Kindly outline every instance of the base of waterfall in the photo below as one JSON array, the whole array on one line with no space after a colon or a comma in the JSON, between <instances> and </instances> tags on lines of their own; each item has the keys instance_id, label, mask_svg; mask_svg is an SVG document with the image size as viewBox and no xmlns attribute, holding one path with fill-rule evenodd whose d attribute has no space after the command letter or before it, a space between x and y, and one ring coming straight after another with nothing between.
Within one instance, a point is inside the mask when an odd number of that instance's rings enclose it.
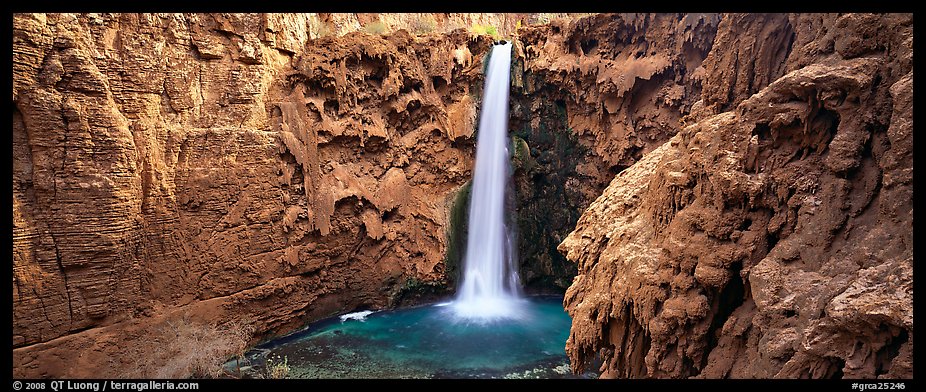
<instances>
[{"instance_id":1,"label":"base of waterfall","mask_svg":"<svg viewBox=\"0 0 926 392\"><path fill-rule=\"evenodd\" d=\"M500 317L460 317L458 311L463 310L465 315L473 308L454 302L370 313L361 318L334 317L311 324L303 330L262 344L248 352L240 364L232 360L224 365L228 374L235 374L241 368L241 378L259 378L267 372L268 359L275 363L285 360L289 367L288 377L294 378L594 378L597 374L572 375L565 351L571 320L562 307L562 297L526 297L490 306Z\"/></svg>"},{"instance_id":2,"label":"base of waterfall","mask_svg":"<svg viewBox=\"0 0 926 392\"><path fill-rule=\"evenodd\" d=\"M456 322L465 322L486 323L503 320L517 320L529 316L529 307L530 303L527 299L509 296L502 297L476 297L472 298L458 299L453 302L449 303L449 307L453 310Z\"/></svg>"}]
</instances>

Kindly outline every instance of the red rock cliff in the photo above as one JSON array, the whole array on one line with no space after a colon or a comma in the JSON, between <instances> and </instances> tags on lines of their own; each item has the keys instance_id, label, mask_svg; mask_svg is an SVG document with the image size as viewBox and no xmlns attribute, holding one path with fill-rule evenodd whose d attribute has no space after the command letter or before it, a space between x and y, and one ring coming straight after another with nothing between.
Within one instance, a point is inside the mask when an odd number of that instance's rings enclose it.
<instances>
[{"instance_id":1,"label":"red rock cliff","mask_svg":"<svg viewBox=\"0 0 926 392\"><path fill-rule=\"evenodd\" d=\"M15 377L132 376L133 350L154 337L165 321L185 316L206 324L246 318L264 335L291 330L305 322L360 307L386 307L402 302L407 293L445 290L444 259L449 199L470 176L476 109L469 88L481 88L481 54L490 47L490 38L458 33L414 37L403 31L387 36L356 33L312 40L306 33L307 20L298 15L23 14L14 16L13 134L14 164L13 356Z\"/></svg>"},{"instance_id":2,"label":"red rock cliff","mask_svg":"<svg viewBox=\"0 0 926 392\"><path fill-rule=\"evenodd\" d=\"M912 378L913 211L912 44L912 15L808 15L723 15L710 53L704 61L702 96L673 138L616 176L601 196L591 204L559 249L578 264L578 273L563 302L574 321L566 348L577 371L599 354L604 377L797 378Z\"/></svg>"},{"instance_id":3,"label":"red rock cliff","mask_svg":"<svg viewBox=\"0 0 926 392\"><path fill-rule=\"evenodd\" d=\"M523 276L528 284L567 286L578 268L564 304L575 320L567 348L577 369L600 353L605 376L650 377L863 377L912 375L912 18L906 15L599 15L518 28L512 15L436 15L433 27L408 16L252 14L179 15L14 15L13 139L14 171L13 359L15 377L148 377L136 360L177 319L217 325L246 319L258 337L288 332L309 321L361 307L388 308L428 293L444 293L452 285L451 206L470 174L483 59L492 39L449 29L463 24L494 24L505 34L516 30L511 114ZM374 21L384 22L386 35L356 33Z\"/></svg>"}]
</instances>

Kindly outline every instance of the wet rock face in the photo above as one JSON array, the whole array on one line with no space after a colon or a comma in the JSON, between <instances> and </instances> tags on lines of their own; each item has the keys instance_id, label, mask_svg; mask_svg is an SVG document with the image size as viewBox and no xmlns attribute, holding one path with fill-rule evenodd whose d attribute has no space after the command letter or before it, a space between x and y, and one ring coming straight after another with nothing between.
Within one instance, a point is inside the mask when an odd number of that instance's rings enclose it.
<instances>
[{"instance_id":1,"label":"wet rock face","mask_svg":"<svg viewBox=\"0 0 926 392\"><path fill-rule=\"evenodd\" d=\"M578 264L578 274L563 302L574 321L567 347L574 370L581 370L596 354L601 356L603 377L802 378L912 378L912 217L912 15L840 15L790 15L777 28L756 21L768 16L724 15L704 67L703 105L699 103L676 136L615 177L603 194L589 207L559 249ZM772 46L789 44L782 55ZM752 53L748 64L740 60L745 53Z\"/></svg>"},{"instance_id":2,"label":"wet rock face","mask_svg":"<svg viewBox=\"0 0 926 392\"><path fill-rule=\"evenodd\" d=\"M187 316L206 324L247 318L261 336L286 332L306 322L361 307L383 308L449 289L443 262L450 200L470 176L476 108L470 89L482 87L481 67L472 61L491 46L491 37L472 38L463 32L416 38L402 31L385 37L352 33L340 38L311 39L304 31L307 21L291 15L22 14L14 17L13 147L14 151L13 325L14 371L17 377L71 377L134 374L136 362L124 347L140 347L166 320Z\"/></svg>"},{"instance_id":3,"label":"wet rock face","mask_svg":"<svg viewBox=\"0 0 926 392\"><path fill-rule=\"evenodd\" d=\"M575 226L580 215L601 192L615 174L634 163L645 153L661 145L677 132L679 120L688 114L701 93L701 64L710 49L719 19L718 15L595 15L568 23L553 22L549 25L523 28L514 46L513 83L510 126L513 142L521 272L522 279L529 290L565 289L571 283L577 267L555 248Z\"/></svg>"}]
</instances>

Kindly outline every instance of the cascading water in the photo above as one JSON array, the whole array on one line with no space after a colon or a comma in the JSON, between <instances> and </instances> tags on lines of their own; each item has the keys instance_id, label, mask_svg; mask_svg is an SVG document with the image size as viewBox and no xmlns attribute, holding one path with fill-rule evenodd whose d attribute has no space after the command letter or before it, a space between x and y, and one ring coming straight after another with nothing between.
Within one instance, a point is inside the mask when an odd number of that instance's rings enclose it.
<instances>
[{"instance_id":1,"label":"cascading water","mask_svg":"<svg viewBox=\"0 0 926 392\"><path fill-rule=\"evenodd\" d=\"M517 249L512 249L512 234L506 225L505 208L505 192L511 173L507 134L511 52L511 43L504 43L493 46L486 75L477 142L477 150L469 213L469 230L465 254L463 280L456 299L452 304L459 317L478 320L519 317L522 305L520 284L514 255Z\"/></svg>"},{"instance_id":2,"label":"cascading water","mask_svg":"<svg viewBox=\"0 0 926 392\"><path fill-rule=\"evenodd\" d=\"M253 365L243 369L235 359L224 364L228 372L242 371L249 376L265 375L271 366L268 358L289 358L290 377L303 378L517 378L527 376L545 378L573 377L564 345L569 335L571 320L562 307L563 297L543 298L528 298L521 295L512 234L506 224L506 192L511 176L507 131L511 52L511 43L493 47L486 76L469 213L469 232L464 262L463 278L457 297L453 302L391 311L374 312L369 310L345 314L336 319L323 320L293 335L277 339L248 352L246 356ZM580 377L597 377L596 373L586 373Z\"/></svg>"}]
</instances>

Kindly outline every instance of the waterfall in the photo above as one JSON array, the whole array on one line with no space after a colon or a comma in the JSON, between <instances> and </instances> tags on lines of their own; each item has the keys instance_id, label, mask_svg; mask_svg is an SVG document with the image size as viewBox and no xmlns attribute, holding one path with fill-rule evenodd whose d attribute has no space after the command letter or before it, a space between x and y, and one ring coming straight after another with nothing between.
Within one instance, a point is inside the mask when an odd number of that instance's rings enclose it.
<instances>
[{"instance_id":1,"label":"waterfall","mask_svg":"<svg viewBox=\"0 0 926 392\"><path fill-rule=\"evenodd\" d=\"M453 305L457 315L466 319L488 319L517 317L522 304L519 278L517 272L516 257L517 249L513 249L513 234L506 225L505 204L505 191L511 176L510 157L507 132L508 124L508 106L510 79L511 43L506 43L493 46L486 75L477 142L477 149L469 212L469 229L464 259L463 280Z\"/></svg>"}]
</instances>

